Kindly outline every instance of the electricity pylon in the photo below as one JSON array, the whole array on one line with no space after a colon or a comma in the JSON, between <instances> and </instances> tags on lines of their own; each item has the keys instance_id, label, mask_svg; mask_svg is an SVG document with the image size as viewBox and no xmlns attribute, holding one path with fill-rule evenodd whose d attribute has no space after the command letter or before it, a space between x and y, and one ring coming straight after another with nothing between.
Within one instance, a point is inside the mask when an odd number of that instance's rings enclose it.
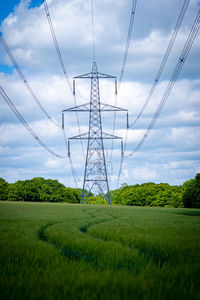
<instances>
[{"instance_id":1,"label":"electricity pylon","mask_svg":"<svg viewBox=\"0 0 200 300\"><path fill-rule=\"evenodd\" d=\"M85 133L69 138L68 143L68 155L70 156L69 140L77 140L79 139L88 140L87 147L84 176L83 186L81 199L81 203L84 203L91 191L95 194L101 194L109 204L112 204L110 195L106 163L104 149L104 144L103 140L116 139L123 139L117 136L106 133L102 131L102 127L101 112L110 111L128 111L124 109L106 104L100 102L99 83L99 79L103 79L107 78L111 79L115 79L115 92L117 95L117 88L116 77L101 73L98 72L97 65L94 61L92 67L92 72L74 77L73 84L73 92L75 96L75 79L91 79L91 83L90 102L82 105L76 106L62 111L65 112L89 112L89 131ZM123 150L121 151L123 154Z\"/></svg>"}]
</instances>

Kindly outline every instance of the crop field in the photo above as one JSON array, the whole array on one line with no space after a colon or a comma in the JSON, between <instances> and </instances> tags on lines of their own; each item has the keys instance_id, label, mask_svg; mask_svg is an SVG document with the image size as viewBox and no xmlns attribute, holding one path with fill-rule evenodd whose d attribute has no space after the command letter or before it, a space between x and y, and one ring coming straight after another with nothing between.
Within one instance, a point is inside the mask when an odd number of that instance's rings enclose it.
<instances>
[{"instance_id":1,"label":"crop field","mask_svg":"<svg viewBox=\"0 0 200 300\"><path fill-rule=\"evenodd\" d=\"M0 201L1 230L0 237L0 291L1 299L91 299L188 299L200 299L200 223L200 210L190 209L156 208L87 205L20 202L6 202Z\"/></svg>"}]
</instances>

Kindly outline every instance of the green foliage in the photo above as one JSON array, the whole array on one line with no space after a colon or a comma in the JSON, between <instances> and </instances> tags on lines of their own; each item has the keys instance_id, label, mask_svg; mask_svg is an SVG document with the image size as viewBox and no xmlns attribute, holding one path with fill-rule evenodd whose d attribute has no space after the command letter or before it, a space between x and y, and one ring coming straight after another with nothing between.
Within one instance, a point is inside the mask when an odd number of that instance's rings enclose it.
<instances>
[{"instance_id":1,"label":"green foliage","mask_svg":"<svg viewBox=\"0 0 200 300\"><path fill-rule=\"evenodd\" d=\"M185 209L146 207L87 205L75 205L63 203L12 202L6 201L0 201L0 221L1 227L0 250L0 290L1 300L15 300L36 299L49 300L63 299L74 300L78 299L91 300L99 299L132 300L161 300L174 299L178 300L199 299L200 291L200 228L199 209Z\"/></svg>"},{"instance_id":2,"label":"green foliage","mask_svg":"<svg viewBox=\"0 0 200 300\"><path fill-rule=\"evenodd\" d=\"M91 196L87 198L85 203L88 204L107 204L106 200L101 196Z\"/></svg>"},{"instance_id":3,"label":"green foliage","mask_svg":"<svg viewBox=\"0 0 200 300\"><path fill-rule=\"evenodd\" d=\"M30 180L20 181L15 182L17 183L8 184L4 179L0 179L0 200L19 201L42 202L60 202L79 203L81 196L81 189L67 188L56 180L46 179L37 177Z\"/></svg>"},{"instance_id":4,"label":"green foliage","mask_svg":"<svg viewBox=\"0 0 200 300\"><path fill-rule=\"evenodd\" d=\"M195 186L195 206L196 208L200 208L200 173L197 173L196 177L194 178L196 179Z\"/></svg>"},{"instance_id":5,"label":"green foliage","mask_svg":"<svg viewBox=\"0 0 200 300\"><path fill-rule=\"evenodd\" d=\"M137 184L128 186L125 182L119 189L111 192L111 200L114 205L145 206L172 207L179 208L183 207L190 208L200 208L200 173L198 173L195 178L187 181L181 186L170 186L169 184L165 183L156 184L152 182L141 184L142 185ZM4 179L0 178L0 200L20 201L43 202L57 202L80 203L82 189L66 187L56 180L46 179L37 177L30 180L18 181L16 183L8 184ZM85 192L89 195L85 204L108 204L101 195L93 196L91 192Z\"/></svg>"},{"instance_id":6,"label":"green foliage","mask_svg":"<svg viewBox=\"0 0 200 300\"><path fill-rule=\"evenodd\" d=\"M2 178L0 178L0 200L3 201L8 200L8 186L9 186L7 182Z\"/></svg>"},{"instance_id":7,"label":"green foliage","mask_svg":"<svg viewBox=\"0 0 200 300\"><path fill-rule=\"evenodd\" d=\"M8 196L8 200L11 201L23 201L25 200L24 193L24 186L23 181L17 181L16 183L10 184L9 183Z\"/></svg>"},{"instance_id":8,"label":"green foliage","mask_svg":"<svg viewBox=\"0 0 200 300\"><path fill-rule=\"evenodd\" d=\"M132 186L124 185L119 189L111 192L113 201L113 204L127 205L134 206L158 206L162 207L166 206L177 207L183 207L182 200L182 188L178 186L171 186L166 183L156 184L151 182L149 183L145 183L140 185L138 184Z\"/></svg>"},{"instance_id":9,"label":"green foliage","mask_svg":"<svg viewBox=\"0 0 200 300\"><path fill-rule=\"evenodd\" d=\"M197 173L195 179L191 179L187 181L183 184L183 199L184 207L189 208L200 208L200 173Z\"/></svg>"}]
</instances>

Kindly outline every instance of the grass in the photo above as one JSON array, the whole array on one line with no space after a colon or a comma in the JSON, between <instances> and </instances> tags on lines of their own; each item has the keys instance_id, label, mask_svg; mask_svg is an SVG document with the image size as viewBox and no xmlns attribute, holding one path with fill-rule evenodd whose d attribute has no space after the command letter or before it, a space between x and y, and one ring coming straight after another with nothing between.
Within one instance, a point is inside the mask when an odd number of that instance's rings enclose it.
<instances>
[{"instance_id":1,"label":"grass","mask_svg":"<svg viewBox=\"0 0 200 300\"><path fill-rule=\"evenodd\" d=\"M87 205L78 205L42 203L14 202L0 202L0 252L0 291L1 299L85 299L177 299L200 299L200 224L199 211L190 209L153 208Z\"/></svg>"}]
</instances>

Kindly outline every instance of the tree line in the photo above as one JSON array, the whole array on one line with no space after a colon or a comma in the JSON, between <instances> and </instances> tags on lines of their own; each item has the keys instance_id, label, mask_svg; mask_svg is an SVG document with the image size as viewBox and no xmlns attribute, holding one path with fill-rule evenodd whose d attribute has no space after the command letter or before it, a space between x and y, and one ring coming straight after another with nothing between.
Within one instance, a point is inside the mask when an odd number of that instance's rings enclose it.
<instances>
[{"instance_id":1,"label":"tree line","mask_svg":"<svg viewBox=\"0 0 200 300\"><path fill-rule=\"evenodd\" d=\"M194 179L187 180L182 186L172 186L166 183L156 184L152 182L147 183L131 185L124 184L118 189L110 192L111 194L112 203L116 205L143 206L177 207L200 208L200 173L198 173ZM82 190L78 188L65 187L64 185L55 180L37 177L32 179L22 181L20 180L14 183L9 183L1 177L0 180L0 200L5 201L25 201L48 202L57 202L80 203ZM101 195L95 196L90 193L88 196L86 203L91 204L105 204L105 200Z\"/></svg>"},{"instance_id":2,"label":"tree line","mask_svg":"<svg viewBox=\"0 0 200 300\"><path fill-rule=\"evenodd\" d=\"M79 203L81 195L82 190L73 188L67 187L60 183L56 180L40 178L41 177L36 177L29 180L19 181L10 184L4 180L5 179L0 178L0 200L17 201L53 202L60 202Z\"/></svg>"}]
</instances>

